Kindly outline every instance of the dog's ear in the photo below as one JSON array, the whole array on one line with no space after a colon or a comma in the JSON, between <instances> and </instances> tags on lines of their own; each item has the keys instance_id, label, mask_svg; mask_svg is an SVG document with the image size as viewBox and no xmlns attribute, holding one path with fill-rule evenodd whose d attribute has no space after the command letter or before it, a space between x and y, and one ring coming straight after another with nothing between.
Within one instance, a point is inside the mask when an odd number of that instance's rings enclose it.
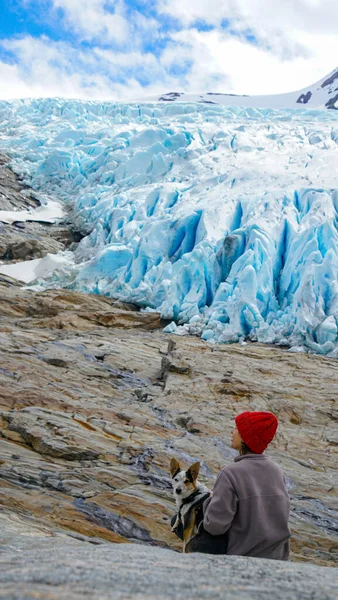
<instances>
[{"instance_id":1,"label":"dog's ear","mask_svg":"<svg viewBox=\"0 0 338 600\"><path fill-rule=\"evenodd\" d=\"M170 462L170 474L173 479L177 473L181 470L179 462L174 458L172 458Z\"/></svg>"},{"instance_id":2,"label":"dog's ear","mask_svg":"<svg viewBox=\"0 0 338 600\"><path fill-rule=\"evenodd\" d=\"M187 472L188 477L190 478L193 483L197 478L199 473L200 468L200 464L201 463L197 462L192 465L189 468Z\"/></svg>"}]
</instances>

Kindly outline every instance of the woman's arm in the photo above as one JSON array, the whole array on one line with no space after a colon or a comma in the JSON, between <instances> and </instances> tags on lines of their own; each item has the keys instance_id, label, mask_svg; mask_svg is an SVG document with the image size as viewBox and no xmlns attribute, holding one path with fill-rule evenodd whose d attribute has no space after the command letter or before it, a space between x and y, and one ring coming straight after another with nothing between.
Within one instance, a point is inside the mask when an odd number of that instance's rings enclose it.
<instances>
[{"instance_id":1,"label":"woman's arm","mask_svg":"<svg viewBox=\"0 0 338 600\"><path fill-rule=\"evenodd\" d=\"M230 527L237 509L238 499L231 482L225 471L221 471L218 476L214 487L212 497L207 499L204 503L203 507L204 511L204 518L203 523L204 529L212 535L221 535L227 532Z\"/></svg>"}]
</instances>

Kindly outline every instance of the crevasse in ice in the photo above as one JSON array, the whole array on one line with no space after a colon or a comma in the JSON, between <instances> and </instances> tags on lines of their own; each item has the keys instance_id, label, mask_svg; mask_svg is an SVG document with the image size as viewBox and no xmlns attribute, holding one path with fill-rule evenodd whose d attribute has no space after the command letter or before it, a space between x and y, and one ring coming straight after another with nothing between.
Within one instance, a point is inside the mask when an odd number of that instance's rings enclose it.
<instances>
[{"instance_id":1,"label":"crevasse in ice","mask_svg":"<svg viewBox=\"0 0 338 600\"><path fill-rule=\"evenodd\" d=\"M338 117L335 111L254 109L194 103L122 104L51 100L0 102L0 147L10 154L15 168L31 186L65 202L75 223L87 234L74 253L72 266L56 272L44 286L65 286L84 291L112 296L160 311L164 319L176 321L167 327L167 331L198 334L210 342L226 342L248 339L288 345L295 351L303 349L338 357L338 257Z\"/></svg>"}]
</instances>

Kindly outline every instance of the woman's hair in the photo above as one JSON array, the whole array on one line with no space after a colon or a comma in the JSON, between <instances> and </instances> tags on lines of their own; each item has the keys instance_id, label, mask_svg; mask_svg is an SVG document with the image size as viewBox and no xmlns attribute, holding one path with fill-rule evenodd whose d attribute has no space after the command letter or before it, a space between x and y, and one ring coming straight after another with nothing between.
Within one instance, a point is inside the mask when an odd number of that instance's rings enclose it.
<instances>
[{"instance_id":1,"label":"woman's hair","mask_svg":"<svg viewBox=\"0 0 338 600\"><path fill-rule=\"evenodd\" d=\"M254 454L254 452L242 441L241 445L240 454L241 455L250 454Z\"/></svg>"}]
</instances>

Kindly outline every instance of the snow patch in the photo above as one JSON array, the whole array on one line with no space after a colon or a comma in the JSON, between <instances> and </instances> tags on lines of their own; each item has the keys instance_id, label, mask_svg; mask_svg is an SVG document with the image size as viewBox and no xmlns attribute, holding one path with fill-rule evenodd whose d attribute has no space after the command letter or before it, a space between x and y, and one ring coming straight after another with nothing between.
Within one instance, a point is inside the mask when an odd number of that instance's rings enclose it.
<instances>
[{"instance_id":1,"label":"snow patch","mask_svg":"<svg viewBox=\"0 0 338 600\"><path fill-rule=\"evenodd\" d=\"M48 277L56 270L71 265L71 253L67 252L54 255L48 254L42 258L10 264L0 264L0 273L7 275L25 283L30 283L34 281Z\"/></svg>"},{"instance_id":2,"label":"snow patch","mask_svg":"<svg viewBox=\"0 0 338 600\"><path fill-rule=\"evenodd\" d=\"M50 200L45 204L34 209L19 211L0 211L0 221L6 223L11 224L15 222L35 221L49 223L53 223L64 216L64 209L60 203Z\"/></svg>"}]
</instances>

